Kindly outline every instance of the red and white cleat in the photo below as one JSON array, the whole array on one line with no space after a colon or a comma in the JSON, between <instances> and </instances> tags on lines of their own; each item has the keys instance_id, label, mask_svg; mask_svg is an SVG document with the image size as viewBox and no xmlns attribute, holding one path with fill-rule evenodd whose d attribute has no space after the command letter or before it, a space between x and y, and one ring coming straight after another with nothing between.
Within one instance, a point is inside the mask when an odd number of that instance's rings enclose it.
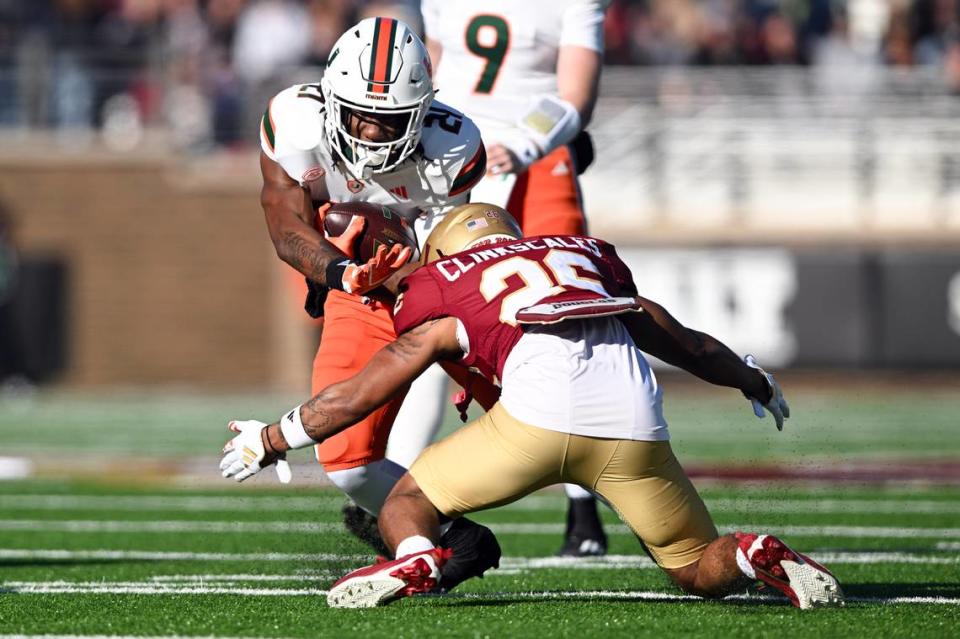
<instances>
[{"instance_id":1,"label":"red and white cleat","mask_svg":"<svg viewBox=\"0 0 960 639\"><path fill-rule=\"evenodd\" d=\"M343 608L364 608L387 604L399 598L432 591L438 584L440 577L440 569L452 553L448 549L435 548L431 550L412 554L392 561L380 560L374 565L358 569L344 576L333 585L327 594L327 602L330 607Z\"/></svg>"},{"instance_id":2,"label":"red and white cleat","mask_svg":"<svg viewBox=\"0 0 960 639\"><path fill-rule=\"evenodd\" d=\"M791 549L783 542L774 536L753 534L735 533L739 548L748 560L756 578L784 593L794 605L802 609L806 609L817 606L828 606L843 605L844 597L836 578L824 567L806 556Z\"/></svg>"}]
</instances>

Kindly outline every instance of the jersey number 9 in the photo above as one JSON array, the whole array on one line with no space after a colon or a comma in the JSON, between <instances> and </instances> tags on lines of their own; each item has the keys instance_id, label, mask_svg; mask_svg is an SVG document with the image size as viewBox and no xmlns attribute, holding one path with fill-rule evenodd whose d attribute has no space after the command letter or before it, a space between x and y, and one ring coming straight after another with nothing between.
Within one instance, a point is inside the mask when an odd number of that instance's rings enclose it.
<instances>
[{"instance_id":1,"label":"jersey number 9","mask_svg":"<svg viewBox=\"0 0 960 639\"><path fill-rule=\"evenodd\" d=\"M474 88L474 92L485 94L491 93L503 62L508 51L510 40L510 32L509 25L503 17L489 14L482 14L473 17L468 24L465 36L467 48L470 52L486 61L484 68ZM480 35L481 31L488 33L492 30L494 37L493 42L489 44L489 37L485 35L486 44L480 43Z\"/></svg>"}]
</instances>

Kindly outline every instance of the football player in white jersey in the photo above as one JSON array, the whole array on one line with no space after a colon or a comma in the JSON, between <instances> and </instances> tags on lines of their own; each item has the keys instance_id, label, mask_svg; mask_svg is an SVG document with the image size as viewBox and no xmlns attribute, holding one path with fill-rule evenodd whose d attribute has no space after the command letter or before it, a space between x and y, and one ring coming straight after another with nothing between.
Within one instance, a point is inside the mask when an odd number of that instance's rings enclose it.
<instances>
[{"instance_id":1,"label":"football player in white jersey","mask_svg":"<svg viewBox=\"0 0 960 639\"><path fill-rule=\"evenodd\" d=\"M278 93L269 103L261 122L262 207L278 256L306 277L310 286L307 306L312 315L324 315L323 335L314 362L311 382L314 391L352 376L378 351L396 338L389 309L351 294L371 289L347 282L344 273L358 269L329 247L318 212L327 202L364 201L387 205L407 218L424 239L448 210L467 201L469 191L485 173L485 151L477 127L460 112L434 100L431 63L423 42L407 25L393 18L367 18L345 32L333 47L320 83L295 85ZM316 448L317 457L330 479L365 510L375 515L404 468L384 459L387 438L403 395ZM377 280L383 280L401 259L392 253L378 262ZM344 236L361 231L363 219L356 216ZM350 241L328 238L339 247L349 247Z\"/></svg>"},{"instance_id":2,"label":"football player in white jersey","mask_svg":"<svg viewBox=\"0 0 960 639\"><path fill-rule=\"evenodd\" d=\"M592 158L592 147L583 129L589 121L596 101L602 61L604 14L610 0L529 0L520 3L508 0L423 0L421 5L427 46L436 69L435 83L440 97L465 112L480 128L487 150L487 175L473 190L471 199L504 206L520 223L526 236L587 233L577 175ZM445 406L441 389L447 380L435 366L412 385L407 402L397 417L387 451L388 457L407 467L438 432ZM570 500L565 538L560 555L604 555L607 543L592 495L578 486L565 486Z\"/></svg>"}]
</instances>

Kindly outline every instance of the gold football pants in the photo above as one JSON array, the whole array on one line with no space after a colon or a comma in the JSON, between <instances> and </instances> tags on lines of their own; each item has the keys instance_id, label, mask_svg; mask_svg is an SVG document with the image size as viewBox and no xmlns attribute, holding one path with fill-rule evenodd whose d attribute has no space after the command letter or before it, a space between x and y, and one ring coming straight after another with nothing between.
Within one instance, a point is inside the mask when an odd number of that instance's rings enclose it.
<instances>
[{"instance_id":1,"label":"gold football pants","mask_svg":"<svg viewBox=\"0 0 960 639\"><path fill-rule=\"evenodd\" d=\"M704 504L673 454L669 442L605 439L568 434L535 427L517 421L498 403L484 416L423 451L409 470L423 492L439 511L451 517L512 502L540 488L557 483L575 483L602 496L642 541L660 566L671 569L685 566L699 559L707 545L719 535Z\"/></svg>"}]
</instances>

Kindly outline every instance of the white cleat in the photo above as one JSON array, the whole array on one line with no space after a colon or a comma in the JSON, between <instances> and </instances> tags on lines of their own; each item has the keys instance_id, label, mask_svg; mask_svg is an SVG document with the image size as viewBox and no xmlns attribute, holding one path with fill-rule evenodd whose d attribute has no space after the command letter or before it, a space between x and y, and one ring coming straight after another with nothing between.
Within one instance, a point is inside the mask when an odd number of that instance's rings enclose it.
<instances>
[{"instance_id":1,"label":"white cleat","mask_svg":"<svg viewBox=\"0 0 960 639\"><path fill-rule=\"evenodd\" d=\"M327 595L327 602L330 607L341 608L367 608L386 604L400 598L432 591L437 587L440 579L440 569L450 554L448 550L436 548L431 550L413 554L393 561L382 561L370 566L353 571L340 579L333 585Z\"/></svg>"},{"instance_id":2,"label":"white cleat","mask_svg":"<svg viewBox=\"0 0 960 639\"><path fill-rule=\"evenodd\" d=\"M821 606L836 606L844 604L844 597L836 578L828 571L805 556L796 553L800 561L781 560L780 564L787 576L790 587L796 595L798 608L805 609Z\"/></svg>"},{"instance_id":3,"label":"white cleat","mask_svg":"<svg viewBox=\"0 0 960 639\"><path fill-rule=\"evenodd\" d=\"M794 605L802 609L824 606L839 606L844 604L844 596L837 580L826 568L806 556L791 549L783 542L774 536L736 533L739 547L746 556L755 574L756 578L777 589L787 596Z\"/></svg>"}]
</instances>

